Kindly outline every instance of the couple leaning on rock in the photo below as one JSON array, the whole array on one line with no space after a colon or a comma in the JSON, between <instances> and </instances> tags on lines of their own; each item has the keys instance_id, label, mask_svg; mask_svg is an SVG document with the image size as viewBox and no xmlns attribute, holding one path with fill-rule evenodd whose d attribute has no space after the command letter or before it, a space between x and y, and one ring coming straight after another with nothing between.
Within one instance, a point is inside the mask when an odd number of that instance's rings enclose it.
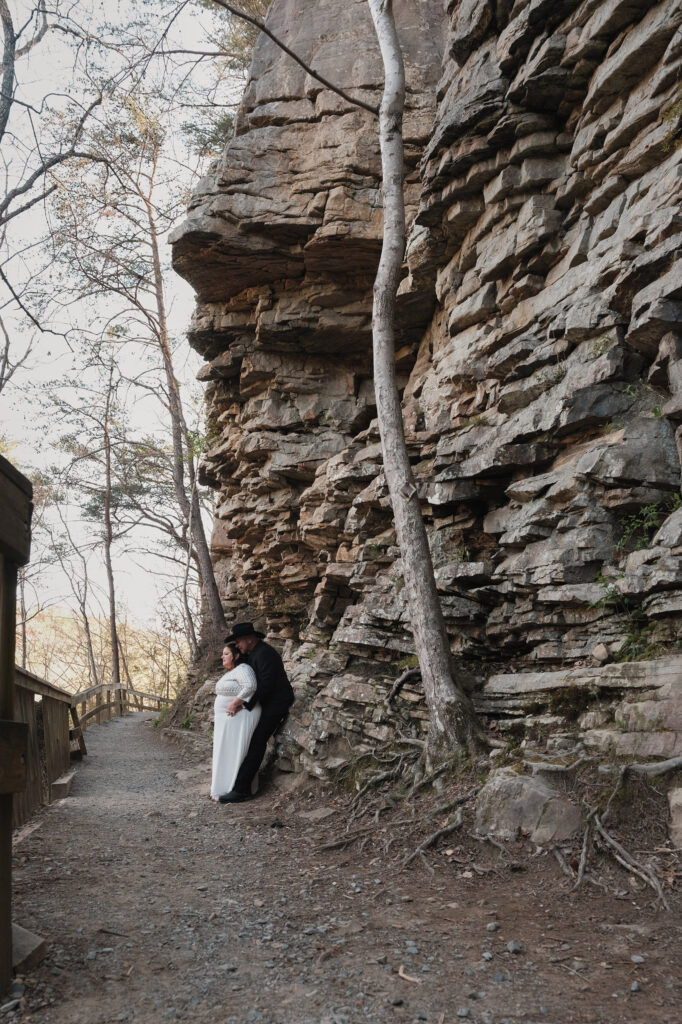
<instances>
[{"instance_id":1,"label":"couple leaning on rock","mask_svg":"<svg viewBox=\"0 0 682 1024\"><path fill-rule=\"evenodd\" d=\"M263 641L263 634L255 630L251 622L235 624L231 634L226 638L222 656L223 667L228 671L217 681L214 711L214 723L211 797L223 803L236 803L249 799L257 788L257 773L265 753L267 742L286 718L295 697L280 656L274 648Z\"/></svg>"}]
</instances>

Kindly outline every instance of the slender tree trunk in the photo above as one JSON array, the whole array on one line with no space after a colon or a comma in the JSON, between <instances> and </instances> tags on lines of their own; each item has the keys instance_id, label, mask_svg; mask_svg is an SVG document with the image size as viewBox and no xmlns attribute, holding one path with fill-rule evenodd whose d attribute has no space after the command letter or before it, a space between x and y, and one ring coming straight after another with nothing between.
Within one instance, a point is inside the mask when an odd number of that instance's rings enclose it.
<instances>
[{"instance_id":1,"label":"slender tree trunk","mask_svg":"<svg viewBox=\"0 0 682 1024\"><path fill-rule=\"evenodd\" d=\"M374 287L373 329L374 379L385 476L388 484L403 567L410 617L430 718L428 748L430 759L462 755L477 745L479 730L470 701L452 678L450 650L419 500L406 448L401 405L395 378L395 352L394 333L396 298L405 248L405 217L403 191L404 159L402 130L405 90L404 65L390 0L368 0L380 47L385 71L385 86L380 112L380 135L382 162L384 223L383 249Z\"/></svg>"},{"instance_id":2,"label":"slender tree trunk","mask_svg":"<svg viewBox=\"0 0 682 1024\"><path fill-rule=\"evenodd\" d=\"M24 568L23 566L18 569L18 577L20 605L20 623L21 655L21 666L25 671L27 664L27 617L25 591L25 581Z\"/></svg>"},{"instance_id":3,"label":"slender tree trunk","mask_svg":"<svg viewBox=\"0 0 682 1024\"><path fill-rule=\"evenodd\" d=\"M104 548L105 563L108 585L109 607L109 625L112 671L112 686L115 690L120 688L120 672L119 649L116 615L115 588L111 553L114 537L111 504L112 485L111 442L109 430L109 423L112 388L113 372L113 359L110 365L109 385L107 392L103 425L104 434L103 439L105 462L104 526L105 527Z\"/></svg>"},{"instance_id":4,"label":"slender tree trunk","mask_svg":"<svg viewBox=\"0 0 682 1024\"><path fill-rule=\"evenodd\" d=\"M174 371L168 332L163 283L155 218L150 200L145 198L154 270L154 283L158 323L158 343L162 356L168 389L173 450L173 478L176 497L196 551L202 591L209 614L213 634L216 639L226 632L226 622L215 577L209 548L202 520L192 454L188 444L188 433ZM187 469L190 491L189 497L185 485L185 465Z\"/></svg>"},{"instance_id":5,"label":"slender tree trunk","mask_svg":"<svg viewBox=\"0 0 682 1024\"><path fill-rule=\"evenodd\" d=\"M94 652L90 627L89 618L85 604L81 605L81 613L86 641L90 681L90 685L95 686L99 685L99 677Z\"/></svg>"},{"instance_id":6,"label":"slender tree trunk","mask_svg":"<svg viewBox=\"0 0 682 1024\"><path fill-rule=\"evenodd\" d=\"M16 41L12 18L6 0L0 0L0 17L3 29L3 42L2 77L0 85L0 139L2 139L5 133L14 96L15 47Z\"/></svg>"}]
</instances>

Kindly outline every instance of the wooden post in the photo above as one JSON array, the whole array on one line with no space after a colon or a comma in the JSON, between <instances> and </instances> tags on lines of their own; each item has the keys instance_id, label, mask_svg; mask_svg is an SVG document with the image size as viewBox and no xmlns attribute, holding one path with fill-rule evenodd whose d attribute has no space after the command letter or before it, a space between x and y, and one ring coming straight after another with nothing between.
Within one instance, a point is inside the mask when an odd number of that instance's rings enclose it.
<instances>
[{"instance_id":1,"label":"wooden post","mask_svg":"<svg viewBox=\"0 0 682 1024\"><path fill-rule=\"evenodd\" d=\"M30 524L32 509L32 488L30 482L15 470L4 458L0 457L0 721L7 723L2 730L4 740L9 740L8 749L13 750L12 759L16 761L15 768L20 769L21 753L12 740L15 735L15 711L14 664L15 650L17 569L28 562L30 547ZM12 979L12 840L13 792L22 789L20 771L8 773L6 784L0 786L0 996L6 991Z\"/></svg>"},{"instance_id":2,"label":"wooden post","mask_svg":"<svg viewBox=\"0 0 682 1024\"><path fill-rule=\"evenodd\" d=\"M16 603L16 569L0 552L0 638L0 675L2 679L0 690L0 719L11 721L14 716L14 691L13 680ZM9 986L12 975L11 885L12 851L12 814L13 798L11 793L0 793L0 992L4 993Z\"/></svg>"},{"instance_id":3,"label":"wooden post","mask_svg":"<svg viewBox=\"0 0 682 1024\"><path fill-rule=\"evenodd\" d=\"M95 696L95 704L98 708L102 703L102 694L98 692ZM102 714L101 710L98 710L95 716L96 723L100 725L102 718Z\"/></svg>"}]
</instances>

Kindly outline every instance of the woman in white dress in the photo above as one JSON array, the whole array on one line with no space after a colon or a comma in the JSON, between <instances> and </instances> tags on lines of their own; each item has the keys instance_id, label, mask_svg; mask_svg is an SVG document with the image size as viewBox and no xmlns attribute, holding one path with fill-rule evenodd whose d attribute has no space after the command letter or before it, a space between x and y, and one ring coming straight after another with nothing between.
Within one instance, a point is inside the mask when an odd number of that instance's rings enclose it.
<instances>
[{"instance_id":1,"label":"woman in white dress","mask_svg":"<svg viewBox=\"0 0 682 1024\"><path fill-rule=\"evenodd\" d=\"M261 714L260 706L256 705L251 711L244 708L230 715L226 709L236 697L248 702L256 690L256 677L251 667L240 660L241 656L235 645L226 645L223 650L222 659L223 667L228 671L216 682L216 698L214 706L214 721L212 775L210 794L212 799L218 800L219 796L232 790L240 766L246 754L253 733ZM254 793L258 781L254 780Z\"/></svg>"}]
</instances>

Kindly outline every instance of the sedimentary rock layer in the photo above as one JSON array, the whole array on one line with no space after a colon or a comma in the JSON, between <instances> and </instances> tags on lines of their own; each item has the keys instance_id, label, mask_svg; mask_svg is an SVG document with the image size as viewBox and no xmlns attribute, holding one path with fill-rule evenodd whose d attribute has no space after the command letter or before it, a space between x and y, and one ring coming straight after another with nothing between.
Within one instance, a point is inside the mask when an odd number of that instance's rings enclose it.
<instances>
[{"instance_id":1,"label":"sedimentary rock layer","mask_svg":"<svg viewBox=\"0 0 682 1024\"><path fill-rule=\"evenodd\" d=\"M682 405L681 123L682 5L679 0L425 0L395 4L408 72L406 146L409 237L400 299L400 345L396 356L407 430L453 650L482 710L506 728L532 728L533 704L490 691L491 679L564 670L638 658L670 657L682 639L682 510L679 506ZM175 266L198 290L190 341L204 354L212 443L202 473L218 493L212 551L227 613L256 618L285 643L303 709L290 730L312 771L347 757L350 746L390 738L397 717L418 724L426 718L419 689L406 687L390 710L382 703L392 680L413 652L376 425L371 373L371 288L380 248L381 202L376 122L370 114L333 95L264 39L260 40L234 138L201 184L174 242ZM362 99L378 102L382 76L365 0L339 5L317 0L274 0L268 23L313 66ZM602 742L640 731L646 719L604 704L598 687ZM662 754L679 748L680 722L665 731ZM678 707L679 683L672 682L668 708ZM553 725L578 717L565 708Z\"/></svg>"}]
</instances>

